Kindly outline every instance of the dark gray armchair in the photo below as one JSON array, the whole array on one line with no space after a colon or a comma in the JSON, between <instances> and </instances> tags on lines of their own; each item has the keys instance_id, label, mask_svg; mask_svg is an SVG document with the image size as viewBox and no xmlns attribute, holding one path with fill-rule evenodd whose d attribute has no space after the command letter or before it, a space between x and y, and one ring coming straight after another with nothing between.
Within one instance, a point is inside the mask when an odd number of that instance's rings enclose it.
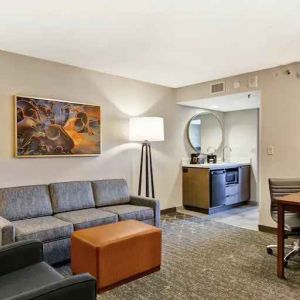
<instances>
[{"instance_id":1,"label":"dark gray armchair","mask_svg":"<svg viewBox=\"0 0 300 300\"><path fill-rule=\"evenodd\" d=\"M96 300L96 280L88 274L82 274L65 278L50 266L43 261L43 246L40 241L28 240L7 245L0 248L0 300L27 300L31 299L40 300L52 300L56 299L65 300Z\"/></svg>"},{"instance_id":2,"label":"dark gray armchair","mask_svg":"<svg viewBox=\"0 0 300 300\"><path fill-rule=\"evenodd\" d=\"M289 194L296 193L300 192L300 178L294 178L292 179L269 179L269 184L271 200L271 215L274 221L277 223L278 217L278 209L277 205L274 200L277 197L283 196ZM291 250L284 256L284 263L286 267L289 259L296 255L300 253L300 214L293 212L285 212L285 238L292 236L297 238L292 245L285 245L285 248ZM273 254L273 249L277 249L277 245L268 245L266 249L268 254Z\"/></svg>"}]
</instances>

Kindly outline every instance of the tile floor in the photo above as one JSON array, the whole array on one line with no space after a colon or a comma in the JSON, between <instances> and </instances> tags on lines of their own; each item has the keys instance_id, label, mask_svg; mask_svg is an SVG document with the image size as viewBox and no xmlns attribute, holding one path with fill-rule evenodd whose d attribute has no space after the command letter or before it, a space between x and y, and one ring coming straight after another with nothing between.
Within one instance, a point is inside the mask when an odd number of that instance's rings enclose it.
<instances>
[{"instance_id":1,"label":"tile floor","mask_svg":"<svg viewBox=\"0 0 300 300\"><path fill-rule=\"evenodd\" d=\"M184 209L183 207L177 208L178 212L194 216L212 219L216 221L243 228L254 230L258 231L259 218L258 205L254 205L245 205L235 208L221 212L209 215Z\"/></svg>"}]
</instances>

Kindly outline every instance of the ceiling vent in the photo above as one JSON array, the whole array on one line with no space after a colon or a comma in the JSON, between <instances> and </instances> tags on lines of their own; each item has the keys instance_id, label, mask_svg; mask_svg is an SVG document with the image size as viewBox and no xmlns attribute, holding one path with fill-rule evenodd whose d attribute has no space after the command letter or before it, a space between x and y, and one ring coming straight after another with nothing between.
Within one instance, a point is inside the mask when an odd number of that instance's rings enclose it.
<instances>
[{"instance_id":1,"label":"ceiling vent","mask_svg":"<svg viewBox=\"0 0 300 300\"><path fill-rule=\"evenodd\" d=\"M217 83L211 84L211 94L213 94L220 93L225 91L225 82L219 82Z\"/></svg>"}]
</instances>

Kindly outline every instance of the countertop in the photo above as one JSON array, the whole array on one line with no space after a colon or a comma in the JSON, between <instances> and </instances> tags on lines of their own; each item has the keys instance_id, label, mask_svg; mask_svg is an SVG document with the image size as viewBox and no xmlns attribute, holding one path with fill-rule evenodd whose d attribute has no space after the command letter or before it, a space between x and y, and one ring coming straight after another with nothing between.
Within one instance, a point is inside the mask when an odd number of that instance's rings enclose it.
<instances>
[{"instance_id":1,"label":"countertop","mask_svg":"<svg viewBox=\"0 0 300 300\"><path fill-rule=\"evenodd\" d=\"M241 166L252 165L248 162L226 162L224 163L214 163L216 164L211 163L199 164L194 164L184 163L183 162L182 167L191 168L197 168L216 169L220 169L233 168Z\"/></svg>"}]
</instances>

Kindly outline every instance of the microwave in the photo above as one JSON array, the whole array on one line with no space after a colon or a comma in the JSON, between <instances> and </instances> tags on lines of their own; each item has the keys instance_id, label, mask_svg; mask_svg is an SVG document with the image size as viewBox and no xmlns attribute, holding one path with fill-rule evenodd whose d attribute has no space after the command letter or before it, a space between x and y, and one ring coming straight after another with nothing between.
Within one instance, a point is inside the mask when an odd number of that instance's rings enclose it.
<instances>
[{"instance_id":1,"label":"microwave","mask_svg":"<svg viewBox=\"0 0 300 300\"><path fill-rule=\"evenodd\" d=\"M225 177L226 185L237 184L238 184L239 180L238 182L238 177L239 171L238 173L238 168L233 168L235 169L227 169L225 175Z\"/></svg>"}]
</instances>

